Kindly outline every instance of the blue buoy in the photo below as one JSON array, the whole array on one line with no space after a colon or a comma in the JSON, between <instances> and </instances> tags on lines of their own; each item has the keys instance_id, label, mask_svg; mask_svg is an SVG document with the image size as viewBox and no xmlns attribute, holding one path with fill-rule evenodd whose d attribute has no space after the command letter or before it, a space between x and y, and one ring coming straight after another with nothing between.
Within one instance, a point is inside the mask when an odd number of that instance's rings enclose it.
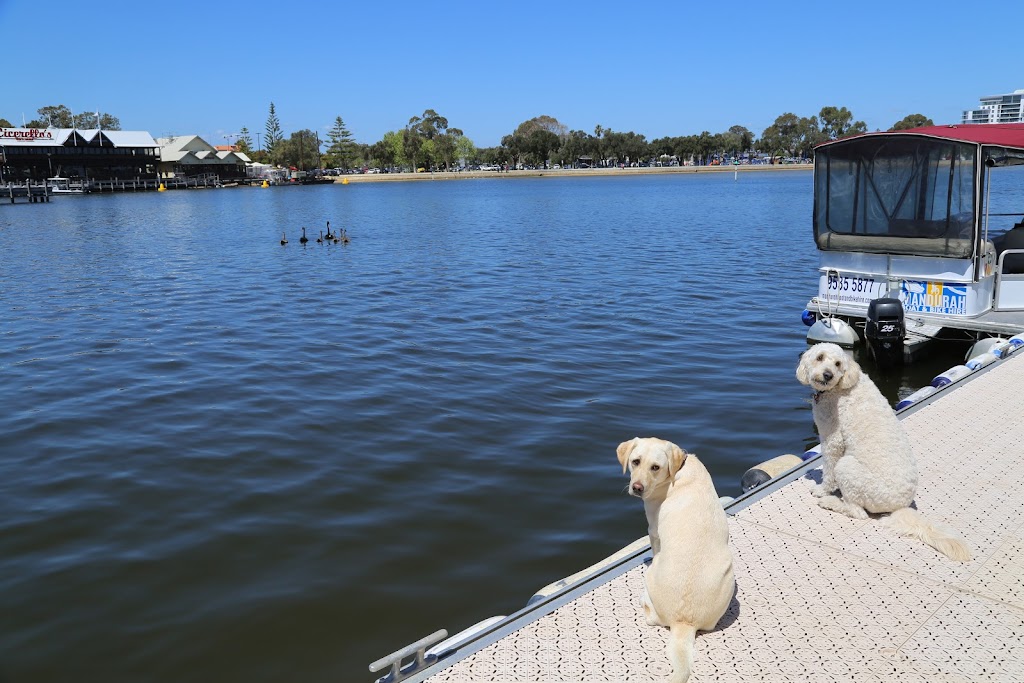
<instances>
[{"instance_id":1,"label":"blue buoy","mask_svg":"<svg viewBox=\"0 0 1024 683\"><path fill-rule=\"evenodd\" d=\"M933 394L938 390L935 386L928 385L919 389L896 404L895 410L897 411L901 410Z\"/></svg>"},{"instance_id":2,"label":"blue buoy","mask_svg":"<svg viewBox=\"0 0 1024 683\"><path fill-rule=\"evenodd\" d=\"M965 365L958 365L949 369L945 372L935 377L931 382L931 386L938 388L945 386L954 382L971 373L973 370Z\"/></svg>"},{"instance_id":3,"label":"blue buoy","mask_svg":"<svg viewBox=\"0 0 1024 683\"><path fill-rule=\"evenodd\" d=\"M816 314L809 310L805 309L801 315L802 322L809 327L813 325L816 321Z\"/></svg>"}]
</instances>

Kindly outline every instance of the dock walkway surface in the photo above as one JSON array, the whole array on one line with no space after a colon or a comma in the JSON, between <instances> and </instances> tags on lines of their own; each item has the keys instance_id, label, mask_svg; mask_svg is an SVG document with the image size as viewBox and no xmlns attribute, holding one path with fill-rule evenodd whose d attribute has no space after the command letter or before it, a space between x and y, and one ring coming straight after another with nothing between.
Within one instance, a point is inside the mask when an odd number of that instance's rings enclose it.
<instances>
[{"instance_id":1,"label":"dock walkway surface","mask_svg":"<svg viewBox=\"0 0 1024 683\"><path fill-rule=\"evenodd\" d=\"M900 414L918 457L920 480L915 506L930 520L954 527L967 540L975 559L964 564L951 561L919 541L899 537L877 520L855 520L818 508L809 490L821 474L816 460L728 507L738 593L715 631L697 634L692 681L899 681L903 682L1024 681L1024 407L1024 350L974 374ZM562 591L532 604L463 643L439 652L440 658L403 680L439 682L668 681L671 672L665 651L667 629L645 625L640 606L648 547Z\"/></svg>"}]
</instances>

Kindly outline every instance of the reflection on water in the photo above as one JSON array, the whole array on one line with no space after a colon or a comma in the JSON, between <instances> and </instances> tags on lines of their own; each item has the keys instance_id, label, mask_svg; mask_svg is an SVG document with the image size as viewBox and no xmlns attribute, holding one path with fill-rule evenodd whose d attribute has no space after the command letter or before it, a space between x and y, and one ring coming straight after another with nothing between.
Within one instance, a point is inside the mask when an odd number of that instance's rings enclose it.
<instances>
[{"instance_id":1,"label":"reflection on water","mask_svg":"<svg viewBox=\"0 0 1024 683\"><path fill-rule=\"evenodd\" d=\"M0 402L0 679L15 681L126 680L360 681L369 662L442 626L451 630L521 607L536 589L592 563L645 533L643 511L627 497L614 451L617 443L637 435L662 435L701 455L722 494L737 494L741 473L757 462L816 443L806 392L793 375L806 333L798 315L818 282L810 225L810 172L630 178L536 179L191 191L70 198L0 209L0 368L6 386ZM959 360L939 358L881 384L893 402ZM298 244L302 226L314 238L326 223L349 230L350 245Z\"/></svg>"}]
</instances>

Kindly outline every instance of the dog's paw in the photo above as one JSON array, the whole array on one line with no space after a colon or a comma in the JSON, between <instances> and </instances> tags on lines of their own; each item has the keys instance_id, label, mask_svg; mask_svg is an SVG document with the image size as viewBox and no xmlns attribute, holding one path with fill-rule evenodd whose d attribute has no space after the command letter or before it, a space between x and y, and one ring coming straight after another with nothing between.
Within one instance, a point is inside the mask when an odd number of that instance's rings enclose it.
<instances>
[{"instance_id":1,"label":"dog's paw","mask_svg":"<svg viewBox=\"0 0 1024 683\"><path fill-rule=\"evenodd\" d=\"M852 506L845 512L848 516L854 519L861 519L861 520L870 518L867 511L862 508L854 506Z\"/></svg>"},{"instance_id":2,"label":"dog's paw","mask_svg":"<svg viewBox=\"0 0 1024 683\"><path fill-rule=\"evenodd\" d=\"M832 493L835 490L827 487L823 484L817 484L811 488L811 495L817 498L821 498Z\"/></svg>"},{"instance_id":3,"label":"dog's paw","mask_svg":"<svg viewBox=\"0 0 1024 683\"><path fill-rule=\"evenodd\" d=\"M847 502L835 496L829 495L819 498L818 505L824 509L842 514L854 519L868 519L868 514L864 509L856 505Z\"/></svg>"}]
</instances>

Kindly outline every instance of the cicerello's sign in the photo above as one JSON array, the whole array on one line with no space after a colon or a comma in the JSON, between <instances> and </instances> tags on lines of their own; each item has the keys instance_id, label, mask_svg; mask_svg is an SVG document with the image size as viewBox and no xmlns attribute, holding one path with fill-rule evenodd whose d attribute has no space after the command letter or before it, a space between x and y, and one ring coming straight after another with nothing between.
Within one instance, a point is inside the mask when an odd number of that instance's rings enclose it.
<instances>
[{"instance_id":1,"label":"cicerello's sign","mask_svg":"<svg viewBox=\"0 0 1024 683\"><path fill-rule=\"evenodd\" d=\"M0 128L0 141L11 140L15 140L21 142L49 142L54 139L53 130L34 128Z\"/></svg>"}]
</instances>

